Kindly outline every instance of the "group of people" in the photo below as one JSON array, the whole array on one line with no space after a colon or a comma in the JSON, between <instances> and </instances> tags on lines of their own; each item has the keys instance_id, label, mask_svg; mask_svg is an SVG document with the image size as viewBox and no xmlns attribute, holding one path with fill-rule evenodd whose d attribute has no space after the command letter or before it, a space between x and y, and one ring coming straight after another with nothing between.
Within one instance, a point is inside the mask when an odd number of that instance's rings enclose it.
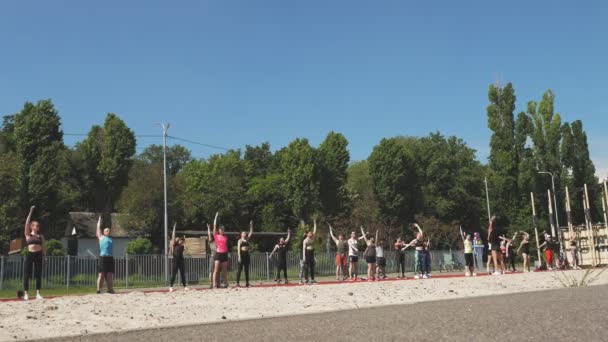
<instances>
[{"instance_id":1,"label":"group of people","mask_svg":"<svg viewBox=\"0 0 608 342\"><path fill-rule=\"evenodd\" d=\"M328 223L330 236L336 246L335 265L335 274L338 281L351 281L362 280L373 281L386 278L386 239L378 237L378 231L373 234L366 232L362 226L359 238L356 231L352 231L347 241L343 233L334 234L334 228ZM497 275L509 272L515 272L515 258L519 253L522 257L524 272L530 272L530 235L525 232L516 232L511 239L500 234L496 227L496 217L491 217L487 238L488 246L488 257L486 268L488 274ZM42 273L42 264L46 251L44 247L44 237L40 232L40 222L31 220L35 207L31 206L25 224L25 240L27 247L25 262L23 300L29 300L29 282L33 272L36 284L36 299L43 299L40 293ZM415 248L415 279L429 278L431 261L430 242L418 224L413 224L412 228L417 228L416 237L408 243L402 238L398 238L393 245L397 268L397 278L405 278L405 251L409 248ZM207 223L209 241L212 249L211 288L228 288L228 238L223 225L218 225L219 211L214 217L213 228ZM114 293L113 280L115 269L113 254L113 242L110 228L102 228L102 216L98 217L96 233L100 250L98 265L97 293L101 293L105 282L109 293ZM300 284L315 284L315 238L317 230L317 221L313 219L313 229L303 235L301 245ZM465 276L476 276L475 263L481 272L484 245L479 234L465 234L460 227L460 234L464 245ZM244 273L245 287L250 287L251 239L253 232L253 221L250 221L249 232L241 231L237 244L238 266L236 276L236 286L240 287L242 274ZM172 272L169 291L172 291L178 271L185 290L187 290L184 256L184 238L177 238L173 236L170 243L170 253L172 257ZM270 254L270 258L277 257L275 282L281 284L281 272L286 285L288 283L287 268L287 248L292 233L288 229L286 238L281 236ZM559 244L546 233L545 240L540 246L545 253L547 268L559 268ZM364 242L365 248L361 256L367 264L367 275L359 278L358 267L360 254L359 245L360 241ZM576 240L571 240L570 247L574 268L578 270ZM515 252L514 246L518 236L521 240Z\"/></svg>"},{"instance_id":2,"label":"group of people","mask_svg":"<svg viewBox=\"0 0 608 342\"><path fill-rule=\"evenodd\" d=\"M24 234L27 247L24 268L23 294L19 294L25 301L29 300L29 287L30 279L33 275L35 279L36 295L37 300L44 299L40 293L42 281L42 268L43 260L47 254L44 237L41 233L40 222L31 219L36 206L31 206L25 224ZM101 229L102 220L101 215L97 221L96 234L99 244L100 251L98 263L97 293L100 294L105 281L107 285L108 293L114 293L113 284L113 275L115 271L115 265L113 255L113 242L110 228Z\"/></svg>"}]
</instances>

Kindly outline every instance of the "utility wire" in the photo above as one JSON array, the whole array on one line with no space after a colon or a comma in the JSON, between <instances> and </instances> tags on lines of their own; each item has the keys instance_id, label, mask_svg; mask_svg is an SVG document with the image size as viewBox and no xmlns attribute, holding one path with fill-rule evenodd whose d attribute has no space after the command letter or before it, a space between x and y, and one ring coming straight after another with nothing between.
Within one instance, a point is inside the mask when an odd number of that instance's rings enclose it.
<instances>
[{"instance_id":1,"label":"utility wire","mask_svg":"<svg viewBox=\"0 0 608 342\"><path fill-rule=\"evenodd\" d=\"M169 136L166 137L176 140L186 142L198 145L216 149L227 151L230 151L230 149L228 148L212 145L198 142L186 139L176 137L167 135Z\"/></svg>"}]
</instances>

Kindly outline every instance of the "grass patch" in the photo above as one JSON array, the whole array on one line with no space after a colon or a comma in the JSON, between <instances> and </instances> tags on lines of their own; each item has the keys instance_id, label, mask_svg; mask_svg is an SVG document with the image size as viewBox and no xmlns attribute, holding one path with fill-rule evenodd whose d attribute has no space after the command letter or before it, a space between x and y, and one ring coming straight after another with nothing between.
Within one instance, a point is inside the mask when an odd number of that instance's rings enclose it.
<instances>
[{"instance_id":1,"label":"grass patch","mask_svg":"<svg viewBox=\"0 0 608 342\"><path fill-rule=\"evenodd\" d=\"M608 266L601 269L587 269L583 275L580 279L575 275L571 273L567 273L563 271L558 272L554 271L553 277L564 287L567 288L572 288L587 287L598 279L600 275L608 269Z\"/></svg>"}]
</instances>

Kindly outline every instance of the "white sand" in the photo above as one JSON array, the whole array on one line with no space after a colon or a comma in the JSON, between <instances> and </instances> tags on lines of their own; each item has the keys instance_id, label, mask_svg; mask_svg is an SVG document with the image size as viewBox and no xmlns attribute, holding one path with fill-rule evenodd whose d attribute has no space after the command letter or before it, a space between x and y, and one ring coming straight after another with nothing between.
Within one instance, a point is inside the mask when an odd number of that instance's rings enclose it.
<instances>
[{"instance_id":1,"label":"white sand","mask_svg":"<svg viewBox=\"0 0 608 342\"><path fill-rule=\"evenodd\" d=\"M223 321L300 314L357 308L497 294L504 294L551 289L563 287L550 272L497 276L471 277L418 280L353 283L330 285L195 291L178 291L171 293L152 293L134 292L118 295L95 295L64 297L40 301L0 303L0 341L8 341L110 332L114 331ZM604 272L593 285L608 284L608 272ZM585 271L568 271L568 275L580 279Z\"/></svg>"}]
</instances>

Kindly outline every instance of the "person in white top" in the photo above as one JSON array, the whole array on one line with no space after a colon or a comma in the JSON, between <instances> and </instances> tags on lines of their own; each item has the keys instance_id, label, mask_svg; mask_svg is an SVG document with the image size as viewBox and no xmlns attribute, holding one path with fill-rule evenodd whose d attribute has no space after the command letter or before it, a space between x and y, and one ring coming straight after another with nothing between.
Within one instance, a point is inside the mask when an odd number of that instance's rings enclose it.
<instances>
[{"instance_id":1,"label":"person in white top","mask_svg":"<svg viewBox=\"0 0 608 342\"><path fill-rule=\"evenodd\" d=\"M349 276L351 281L357 280L357 266L359 253L358 246L358 240L356 236L356 232L352 230L348 243L349 267Z\"/></svg>"}]
</instances>

